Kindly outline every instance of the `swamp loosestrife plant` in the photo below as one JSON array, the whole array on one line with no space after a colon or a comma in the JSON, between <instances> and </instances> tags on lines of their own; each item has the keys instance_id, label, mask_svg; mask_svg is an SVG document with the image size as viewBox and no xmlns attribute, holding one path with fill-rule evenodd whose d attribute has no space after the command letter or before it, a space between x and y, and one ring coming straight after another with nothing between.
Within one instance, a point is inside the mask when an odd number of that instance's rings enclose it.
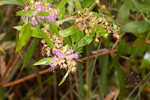
<instances>
[{"instance_id":1,"label":"swamp loosestrife plant","mask_svg":"<svg viewBox=\"0 0 150 100\"><path fill-rule=\"evenodd\" d=\"M21 50L21 49L29 40L32 37L36 39L41 39L42 48L41 49L41 53L43 57L44 58L38 61L33 65L49 65L53 70L58 65L60 69L64 69L68 70L66 74L60 84L62 84L70 72L75 72L77 68L77 63L75 59L78 59L82 52L84 52L84 47L85 47L92 43L93 44L94 44L96 48L98 46L101 39L102 38L107 38L107 37L109 33L113 33L118 34L119 28L120 27L114 27L116 24L112 22L114 21L109 20L110 18L96 12L89 11L88 9L80 10L76 12L71 15L67 15L63 17L62 16L63 12L61 12L62 8L60 6L56 7L47 2L37 1L32 0L31 2L26 4L26 5L22 11L17 12L18 15L22 16L22 21L24 22L22 26L17 26L16 29L20 30L18 45L17 51ZM64 21L65 22L72 24L68 27L69 26L63 26Z\"/></svg>"}]
</instances>

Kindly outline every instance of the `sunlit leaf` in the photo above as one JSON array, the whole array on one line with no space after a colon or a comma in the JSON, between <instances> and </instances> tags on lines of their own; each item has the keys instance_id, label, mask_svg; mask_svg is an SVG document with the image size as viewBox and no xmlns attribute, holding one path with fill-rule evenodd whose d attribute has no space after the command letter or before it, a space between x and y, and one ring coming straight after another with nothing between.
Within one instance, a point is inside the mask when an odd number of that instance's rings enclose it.
<instances>
[{"instance_id":1,"label":"sunlit leaf","mask_svg":"<svg viewBox=\"0 0 150 100\"><path fill-rule=\"evenodd\" d=\"M22 26L15 26L14 28L19 31L22 29Z\"/></svg>"},{"instance_id":2,"label":"sunlit leaf","mask_svg":"<svg viewBox=\"0 0 150 100\"><path fill-rule=\"evenodd\" d=\"M1 0L0 3L0 5L9 5L7 4L12 5L18 5L23 6L22 2L21 2L18 0Z\"/></svg>"},{"instance_id":3,"label":"sunlit leaf","mask_svg":"<svg viewBox=\"0 0 150 100\"><path fill-rule=\"evenodd\" d=\"M33 9L26 11L19 11L18 10L17 15L21 16L25 15L28 16L32 15L33 11L34 12L36 11Z\"/></svg>"},{"instance_id":4,"label":"sunlit leaf","mask_svg":"<svg viewBox=\"0 0 150 100\"><path fill-rule=\"evenodd\" d=\"M58 86L62 85L68 76L71 71L69 68L68 70L61 81Z\"/></svg>"},{"instance_id":5,"label":"sunlit leaf","mask_svg":"<svg viewBox=\"0 0 150 100\"><path fill-rule=\"evenodd\" d=\"M40 12L35 15L37 16L49 16L49 13L47 12Z\"/></svg>"},{"instance_id":6,"label":"sunlit leaf","mask_svg":"<svg viewBox=\"0 0 150 100\"><path fill-rule=\"evenodd\" d=\"M34 63L33 65L48 65L51 61L51 60L55 58L53 57L47 57L49 58L44 58Z\"/></svg>"}]
</instances>

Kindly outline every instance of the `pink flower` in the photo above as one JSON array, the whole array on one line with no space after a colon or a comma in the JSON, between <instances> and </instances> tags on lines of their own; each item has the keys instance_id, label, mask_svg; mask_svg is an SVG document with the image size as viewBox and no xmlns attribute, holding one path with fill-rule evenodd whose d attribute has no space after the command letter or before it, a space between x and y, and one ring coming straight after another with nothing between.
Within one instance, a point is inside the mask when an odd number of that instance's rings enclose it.
<instances>
[{"instance_id":1,"label":"pink flower","mask_svg":"<svg viewBox=\"0 0 150 100\"><path fill-rule=\"evenodd\" d=\"M37 25L39 23L34 19L33 19L29 22L33 25Z\"/></svg>"},{"instance_id":2,"label":"pink flower","mask_svg":"<svg viewBox=\"0 0 150 100\"><path fill-rule=\"evenodd\" d=\"M72 57L77 59L78 57L79 59L79 55L77 53L73 53L75 54L72 54Z\"/></svg>"},{"instance_id":3,"label":"pink flower","mask_svg":"<svg viewBox=\"0 0 150 100\"><path fill-rule=\"evenodd\" d=\"M30 6L28 4L26 7L25 5L24 11L26 11L30 9Z\"/></svg>"},{"instance_id":4,"label":"pink flower","mask_svg":"<svg viewBox=\"0 0 150 100\"><path fill-rule=\"evenodd\" d=\"M47 16L47 20L50 22L55 22L57 17L55 16Z\"/></svg>"},{"instance_id":5,"label":"pink flower","mask_svg":"<svg viewBox=\"0 0 150 100\"><path fill-rule=\"evenodd\" d=\"M44 16L38 16L38 20L39 22L45 18Z\"/></svg>"},{"instance_id":6,"label":"pink flower","mask_svg":"<svg viewBox=\"0 0 150 100\"><path fill-rule=\"evenodd\" d=\"M54 54L60 58L64 58L66 55L61 52L62 51L56 50L55 49Z\"/></svg>"}]
</instances>

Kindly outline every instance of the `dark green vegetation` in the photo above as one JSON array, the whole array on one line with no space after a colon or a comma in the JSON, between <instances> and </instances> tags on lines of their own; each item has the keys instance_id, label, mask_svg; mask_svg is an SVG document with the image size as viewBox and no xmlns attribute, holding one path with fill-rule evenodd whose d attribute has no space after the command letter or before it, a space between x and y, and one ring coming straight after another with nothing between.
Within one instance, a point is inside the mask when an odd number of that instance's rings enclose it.
<instances>
[{"instance_id":1,"label":"dark green vegetation","mask_svg":"<svg viewBox=\"0 0 150 100\"><path fill-rule=\"evenodd\" d=\"M42 0L45 5L49 2L59 11L56 21L51 23L44 21L37 25L25 24L25 19L20 17L31 15L35 10L23 11L22 10L27 3L32 6L31 0L1 0L0 3L0 83L0 100L117 100L150 100L150 45L150 0ZM71 47L79 54L79 58L75 60L77 63L77 70L73 72L70 66L66 69L60 69L58 65L52 70L49 64L54 57L52 56L45 57L50 49L55 47L55 38L48 37L49 33L54 36L61 36L63 39L63 46L67 49ZM48 12L41 12L36 15L39 16L48 16ZM41 40L45 40L47 49L45 50ZM48 35L44 30L44 29L48 30ZM14 81L14 83L10 82Z\"/></svg>"}]
</instances>

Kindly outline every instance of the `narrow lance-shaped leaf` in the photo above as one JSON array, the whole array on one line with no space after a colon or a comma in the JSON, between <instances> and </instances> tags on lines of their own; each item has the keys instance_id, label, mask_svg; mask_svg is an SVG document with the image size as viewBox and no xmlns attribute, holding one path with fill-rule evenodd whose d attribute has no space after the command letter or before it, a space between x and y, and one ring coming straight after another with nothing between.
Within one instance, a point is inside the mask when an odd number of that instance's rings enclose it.
<instances>
[{"instance_id":1,"label":"narrow lance-shaped leaf","mask_svg":"<svg viewBox=\"0 0 150 100\"><path fill-rule=\"evenodd\" d=\"M53 48L53 44L50 40L50 39L46 33L42 30L40 30L42 37L43 37L50 48Z\"/></svg>"},{"instance_id":2,"label":"narrow lance-shaped leaf","mask_svg":"<svg viewBox=\"0 0 150 100\"><path fill-rule=\"evenodd\" d=\"M65 14L65 9L66 11L65 6L67 4L68 0L61 0L61 1L57 6L58 9L60 10L59 19L62 19L63 18Z\"/></svg>"},{"instance_id":3,"label":"narrow lance-shaped leaf","mask_svg":"<svg viewBox=\"0 0 150 100\"><path fill-rule=\"evenodd\" d=\"M62 85L71 71L69 68L65 75L61 81L58 86Z\"/></svg>"},{"instance_id":4,"label":"narrow lance-shaped leaf","mask_svg":"<svg viewBox=\"0 0 150 100\"><path fill-rule=\"evenodd\" d=\"M36 16L49 16L49 13L47 12L39 12L39 14L38 12Z\"/></svg>"},{"instance_id":5,"label":"narrow lance-shaped leaf","mask_svg":"<svg viewBox=\"0 0 150 100\"><path fill-rule=\"evenodd\" d=\"M19 37L19 38L16 50L17 51L21 50L23 46L27 43L31 36L31 31L32 33L31 29L31 25L29 24L27 24L23 26L20 32Z\"/></svg>"},{"instance_id":6,"label":"narrow lance-shaped leaf","mask_svg":"<svg viewBox=\"0 0 150 100\"><path fill-rule=\"evenodd\" d=\"M49 58L45 58L41 59L33 64L34 65L47 65L52 61L50 60L54 59L54 57L47 57Z\"/></svg>"},{"instance_id":7,"label":"narrow lance-shaped leaf","mask_svg":"<svg viewBox=\"0 0 150 100\"><path fill-rule=\"evenodd\" d=\"M55 34L54 33L58 35L59 35L59 31L58 31L56 23L49 23L49 26L51 34Z\"/></svg>"},{"instance_id":8,"label":"narrow lance-shaped leaf","mask_svg":"<svg viewBox=\"0 0 150 100\"><path fill-rule=\"evenodd\" d=\"M67 0L60 0L62 1L58 4L57 8L61 9L64 8L65 4L69 1Z\"/></svg>"},{"instance_id":9,"label":"narrow lance-shaped leaf","mask_svg":"<svg viewBox=\"0 0 150 100\"><path fill-rule=\"evenodd\" d=\"M25 15L28 16L32 15L33 11L34 12L36 11L33 9L26 11L19 11L18 10L17 15L21 16Z\"/></svg>"},{"instance_id":10,"label":"narrow lance-shaped leaf","mask_svg":"<svg viewBox=\"0 0 150 100\"><path fill-rule=\"evenodd\" d=\"M21 68L21 72L27 64L27 63L31 58L34 52L36 47L38 44L40 39L35 38L37 39L32 40L32 42L28 48L25 54L23 65Z\"/></svg>"},{"instance_id":11,"label":"narrow lance-shaped leaf","mask_svg":"<svg viewBox=\"0 0 150 100\"><path fill-rule=\"evenodd\" d=\"M9 4L13 5L12 4L14 5L18 5L23 6L23 4L17 0L1 0L0 3L0 5L11 5Z\"/></svg>"},{"instance_id":12,"label":"narrow lance-shaped leaf","mask_svg":"<svg viewBox=\"0 0 150 100\"><path fill-rule=\"evenodd\" d=\"M22 29L22 26L16 26L14 27L13 28L19 31Z\"/></svg>"}]
</instances>

